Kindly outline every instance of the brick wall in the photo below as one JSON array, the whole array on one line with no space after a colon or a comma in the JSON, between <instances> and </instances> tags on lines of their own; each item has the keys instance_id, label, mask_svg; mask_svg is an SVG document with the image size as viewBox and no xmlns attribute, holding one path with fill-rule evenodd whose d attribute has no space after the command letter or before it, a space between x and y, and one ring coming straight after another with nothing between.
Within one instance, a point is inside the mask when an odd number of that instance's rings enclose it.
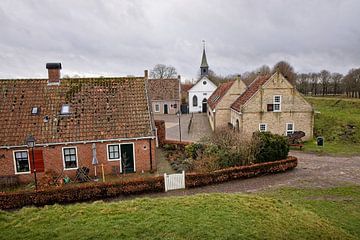
<instances>
[{"instance_id":1,"label":"brick wall","mask_svg":"<svg viewBox=\"0 0 360 240\"><path fill-rule=\"evenodd\" d=\"M165 121L163 120L155 120L155 125L157 129L157 134L159 146L163 146L164 142L166 138L166 134Z\"/></svg>"},{"instance_id":2,"label":"brick wall","mask_svg":"<svg viewBox=\"0 0 360 240\"><path fill-rule=\"evenodd\" d=\"M152 165L152 169L156 170L155 145L155 140L143 139L145 140L140 140L117 142L96 143L97 158L99 163L97 170L99 176L101 173L101 164L104 164L104 171L106 175L113 174L114 168L120 170L120 161L108 161L107 156L107 145L117 143L115 144L134 143L135 165L136 172L150 171L150 143L151 141ZM76 174L76 170L64 170L62 151L63 147L77 147L78 168L84 166L90 168L90 175L94 176L94 167L92 164L92 143L86 143L88 144L65 145L61 145L45 147L38 147L35 149L42 149L44 161L45 171L49 170L53 170L60 175L62 173L70 177L74 177ZM0 169L0 176L15 176L15 169L13 152L19 150L28 150L25 148L17 148L15 149L0 149L0 156L3 155L6 157L0 159L1 168ZM16 174L20 182L28 182L33 180L33 174L29 173L23 174ZM40 179L44 173L38 173Z\"/></svg>"}]
</instances>

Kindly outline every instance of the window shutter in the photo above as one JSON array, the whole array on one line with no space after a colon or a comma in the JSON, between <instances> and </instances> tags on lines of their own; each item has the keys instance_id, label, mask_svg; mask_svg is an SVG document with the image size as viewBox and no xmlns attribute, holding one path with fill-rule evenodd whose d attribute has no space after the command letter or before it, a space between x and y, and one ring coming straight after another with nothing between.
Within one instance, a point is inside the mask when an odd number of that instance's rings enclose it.
<instances>
[{"instance_id":1,"label":"window shutter","mask_svg":"<svg viewBox=\"0 0 360 240\"><path fill-rule=\"evenodd\" d=\"M34 162L36 169L37 172L44 172L45 169L44 166L43 152L42 150L38 150L34 149ZM32 157L32 153L30 149L29 153L30 165L32 174L34 172L33 169L34 169L32 165L33 164Z\"/></svg>"}]
</instances>

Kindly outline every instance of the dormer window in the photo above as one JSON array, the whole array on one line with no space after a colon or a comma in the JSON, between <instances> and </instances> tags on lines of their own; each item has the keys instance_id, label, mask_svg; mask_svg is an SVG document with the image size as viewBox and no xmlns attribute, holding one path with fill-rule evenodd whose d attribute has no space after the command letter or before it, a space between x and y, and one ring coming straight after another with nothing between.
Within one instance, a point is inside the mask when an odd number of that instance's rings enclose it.
<instances>
[{"instance_id":1,"label":"dormer window","mask_svg":"<svg viewBox=\"0 0 360 240\"><path fill-rule=\"evenodd\" d=\"M40 108L38 107L32 107L31 114L34 115L38 115L40 112Z\"/></svg>"},{"instance_id":2,"label":"dormer window","mask_svg":"<svg viewBox=\"0 0 360 240\"><path fill-rule=\"evenodd\" d=\"M62 115L66 115L70 114L70 106L67 104L63 104L65 105L62 105L60 114Z\"/></svg>"}]
</instances>

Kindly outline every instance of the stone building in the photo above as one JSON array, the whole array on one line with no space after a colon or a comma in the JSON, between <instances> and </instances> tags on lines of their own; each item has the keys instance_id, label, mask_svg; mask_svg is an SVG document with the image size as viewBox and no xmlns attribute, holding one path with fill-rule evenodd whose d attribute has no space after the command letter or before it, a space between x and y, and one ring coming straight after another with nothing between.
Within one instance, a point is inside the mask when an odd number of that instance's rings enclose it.
<instances>
[{"instance_id":1,"label":"stone building","mask_svg":"<svg viewBox=\"0 0 360 240\"><path fill-rule=\"evenodd\" d=\"M238 77L239 79L220 84L218 87L210 97L208 101L208 116L210 125L213 131L220 128L227 127L230 123L231 116L231 112L230 108L232 104L247 88L243 81Z\"/></svg>"},{"instance_id":2,"label":"stone building","mask_svg":"<svg viewBox=\"0 0 360 240\"><path fill-rule=\"evenodd\" d=\"M45 172L51 171L60 176L74 177L78 168L85 167L90 168L90 175L94 175L94 164L103 165L105 174L116 174L148 171L156 169L155 154L155 129L150 109L150 105L146 89L147 81L147 70L144 77L88 78L60 79L61 63L55 64L47 64L49 79L7 79L0 80L0 158L1 165L0 172L0 178L12 177L16 176L19 182L28 182L33 180L33 172L37 171L37 176L41 178ZM30 135L36 139L36 146L32 149L27 147L26 140Z\"/></svg>"},{"instance_id":3,"label":"stone building","mask_svg":"<svg viewBox=\"0 0 360 240\"><path fill-rule=\"evenodd\" d=\"M276 72L271 76L260 76L251 83L245 92L241 94L231 106L231 125L245 137L250 137L256 131L268 131L276 134L285 135L291 134L295 131L301 131L305 132L304 140L312 139L313 135L314 117L314 112L313 108L303 97L280 73Z\"/></svg>"}]
</instances>

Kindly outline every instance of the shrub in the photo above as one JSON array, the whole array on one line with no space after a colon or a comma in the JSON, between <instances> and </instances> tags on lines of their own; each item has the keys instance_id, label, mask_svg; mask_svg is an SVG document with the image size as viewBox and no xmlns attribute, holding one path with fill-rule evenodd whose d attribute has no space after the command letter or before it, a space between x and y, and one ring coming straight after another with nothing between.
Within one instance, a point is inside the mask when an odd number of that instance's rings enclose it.
<instances>
[{"instance_id":1,"label":"shrub","mask_svg":"<svg viewBox=\"0 0 360 240\"><path fill-rule=\"evenodd\" d=\"M163 145L163 148L168 151L175 150L176 150L176 145L172 144L167 144Z\"/></svg>"},{"instance_id":2,"label":"shrub","mask_svg":"<svg viewBox=\"0 0 360 240\"><path fill-rule=\"evenodd\" d=\"M289 150L288 142L286 137L275 134L273 134L269 132L256 132L258 133L254 133L253 137L258 143L258 150L255 154L255 161L259 163L264 162L269 162L283 159L287 158Z\"/></svg>"},{"instance_id":3,"label":"shrub","mask_svg":"<svg viewBox=\"0 0 360 240\"><path fill-rule=\"evenodd\" d=\"M187 145L185 148L185 152L187 157L191 157L192 159L196 159L202 151L203 149L203 145L199 143L194 143Z\"/></svg>"}]
</instances>

